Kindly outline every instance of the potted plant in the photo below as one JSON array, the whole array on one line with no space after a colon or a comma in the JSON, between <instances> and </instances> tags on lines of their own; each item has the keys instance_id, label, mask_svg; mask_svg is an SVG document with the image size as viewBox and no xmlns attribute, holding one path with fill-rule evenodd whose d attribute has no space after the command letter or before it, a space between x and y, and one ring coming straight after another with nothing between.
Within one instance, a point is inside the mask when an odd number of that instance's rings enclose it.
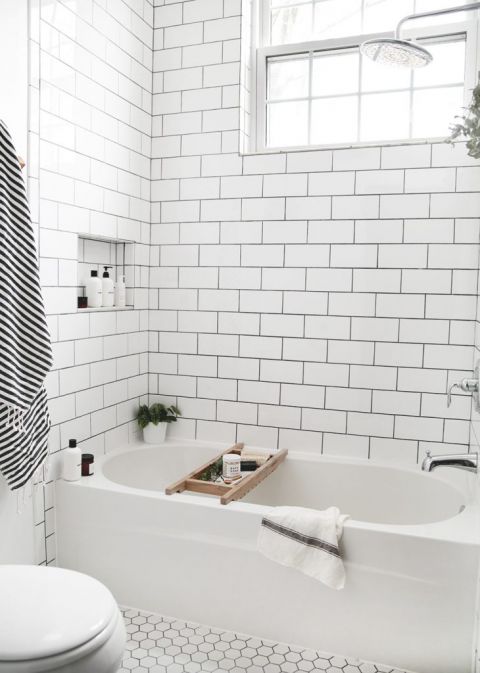
<instances>
[{"instance_id":1,"label":"potted plant","mask_svg":"<svg viewBox=\"0 0 480 673\"><path fill-rule=\"evenodd\" d=\"M465 114L455 117L458 121L451 126L451 135L446 142L453 142L458 139L467 139L466 146L468 151L468 155L474 158L480 158L480 83L473 89L472 96L472 100L468 108L466 108Z\"/></svg>"},{"instance_id":2,"label":"potted plant","mask_svg":"<svg viewBox=\"0 0 480 673\"><path fill-rule=\"evenodd\" d=\"M139 426L143 431L143 438L146 443L155 444L163 443L165 441L167 426L169 423L176 422L178 417L181 416L181 412L176 406L172 405L168 407L161 403L155 403L150 406L146 405L140 405L137 415L137 422Z\"/></svg>"}]
</instances>

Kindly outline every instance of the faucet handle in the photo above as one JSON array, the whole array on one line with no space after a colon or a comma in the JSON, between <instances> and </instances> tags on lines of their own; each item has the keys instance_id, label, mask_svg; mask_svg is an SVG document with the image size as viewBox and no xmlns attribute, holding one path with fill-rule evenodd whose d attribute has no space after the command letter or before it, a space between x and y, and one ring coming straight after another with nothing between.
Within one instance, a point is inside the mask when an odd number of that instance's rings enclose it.
<instances>
[{"instance_id":1,"label":"faucet handle","mask_svg":"<svg viewBox=\"0 0 480 673\"><path fill-rule=\"evenodd\" d=\"M456 383L454 383L448 388L447 397L447 406L448 408L451 406L452 402L452 393L453 389L457 388L461 388L460 384Z\"/></svg>"},{"instance_id":2,"label":"faucet handle","mask_svg":"<svg viewBox=\"0 0 480 673\"><path fill-rule=\"evenodd\" d=\"M428 448L425 453L426 454L422 462L422 464L421 468L423 471L430 472L431 468L432 460L431 452Z\"/></svg>"},{"instance_id":3,"label":"faucet handle","mask_svg":"<svg viewBox=\"0 0 480 673\"><path fill-rule=\"evenodd\" d=\"M465 392L475 394L479 394L479 380L476 378L463 378L459 383L455 383L451 385L448 389L447 396L447 407L450 407L452 402L452 391L454 388L458 388Z\"/></svg>"}]
</instances>

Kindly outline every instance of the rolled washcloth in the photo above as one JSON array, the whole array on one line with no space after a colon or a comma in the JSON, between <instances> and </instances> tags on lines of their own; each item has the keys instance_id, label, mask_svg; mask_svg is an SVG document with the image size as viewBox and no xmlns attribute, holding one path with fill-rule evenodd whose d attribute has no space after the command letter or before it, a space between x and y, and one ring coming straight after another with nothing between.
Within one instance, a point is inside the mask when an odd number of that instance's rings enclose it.
<instances>
[{"instance_id":1,"label":"rolled washcloth","mask_svg":"<svg viewBox=\"0 0 480 673\"><path fill-rule=\"evenodd\" d=\"M305 508L284 506L273 509L263 518L257 543L258 550L269 559L282 565L294 568L334 589L342 589L345 584L345 571L339 548L339 541L342 535L344 522L349 516L341 514L337 507L331 507L323 511L319 511Z\"/></svg>"},{"instance_id":2,"label":"rolled washcloth","mask_svg":"<svg viewBox=\"0 0 480 673\"><path fill-rule=\"evenodd\" d=\"M256 461L257 465L260 466L264 464L268 460L270 456L277 452L274 450L265 449L260 447L244 447L241 451L241 458L244 460L252 460Z\"/></svg>"}]
</instances>

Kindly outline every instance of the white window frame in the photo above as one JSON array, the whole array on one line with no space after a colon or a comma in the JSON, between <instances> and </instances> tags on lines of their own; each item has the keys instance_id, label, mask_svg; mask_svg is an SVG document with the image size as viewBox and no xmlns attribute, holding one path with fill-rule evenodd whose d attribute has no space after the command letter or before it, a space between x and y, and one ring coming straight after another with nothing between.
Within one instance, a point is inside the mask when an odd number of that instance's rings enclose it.
<instances>
[{"instance_id":1,"label":"white window frame","mask_svg":"<svg viewBox=\"0 0 480 673\"><path fill-rule=\"evenodd\" d=\"M252 129L252 151L260 153L335 148L344 148L372 146L385 146L403 144L417 144L421 142L437 142L445 139L436 137L362 142L351 142L323 145L310 145L275 147L268 147L266 143L267 71L267 59L276 56L291 56L299 54L310 54L314 52L350 48L358 48L363 41L380 37L394 37L394 32L390 32L370 34L271 46L262 46L269 42L269 0L258 0L258 47L253 49L255 81L253 88L255 101L253 107L256 120ZM401 35L416 39L439 39L457 36L465 36L466 60L464 91L464 106L468 105L471 98L471 91L477 83L478 62L480 49L478 21L474 13L474 20L417 28L405 29Z\"/></svg>"}]
</instances>

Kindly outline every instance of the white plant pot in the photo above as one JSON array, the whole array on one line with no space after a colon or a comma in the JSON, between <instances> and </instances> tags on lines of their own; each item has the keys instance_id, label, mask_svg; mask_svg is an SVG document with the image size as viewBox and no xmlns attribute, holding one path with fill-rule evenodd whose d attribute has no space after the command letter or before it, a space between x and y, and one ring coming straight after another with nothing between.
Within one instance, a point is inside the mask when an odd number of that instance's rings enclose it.
<instances>
[{"instance_id":1,"label":"white plant pot","mask_svg":"<svg viewBox=\"0 0 480 673\"><path fill-rule=\"evenodd\" d=\"M153 423L149 423L143 430L143 434L144 442L151 444L161 444L165 442L167 427L167 423L159 423L155 426Z\"/></svg>"}]
</instances>

